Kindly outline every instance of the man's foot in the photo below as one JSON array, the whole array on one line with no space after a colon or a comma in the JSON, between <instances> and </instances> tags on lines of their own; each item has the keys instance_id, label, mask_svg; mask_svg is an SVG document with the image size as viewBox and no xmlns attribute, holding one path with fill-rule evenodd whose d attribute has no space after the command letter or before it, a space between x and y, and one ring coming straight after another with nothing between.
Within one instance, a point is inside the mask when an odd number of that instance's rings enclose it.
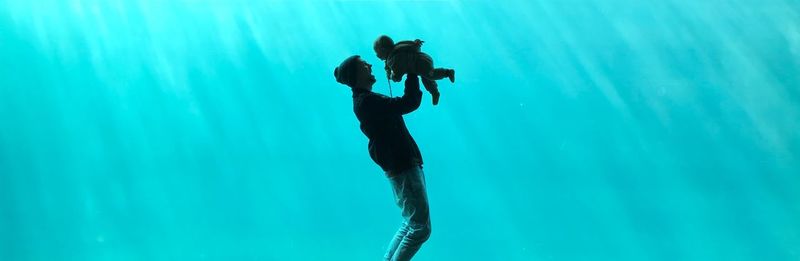
<instances>
[{"instance_id":1,"label":"man's foot","mask_svg":"<svg viewBox=\"0 0 800 261\"><path fill-rule=\"evenodd\" d=\"M434 106L438 104L440 95L440 93L431 93L432 97L432 102Z\"/></svg>"},{"instance_id":2,"label":"man's foot","mask_svg":"<svg viewBox=\"0 0 800 261\"><path fill-rule=\"evenodd\" d=\"M450 83L454 83L455 79L455 71L454 69L450 69L449 71L448 69L448 75L447 75L449 79L452 82Z\"/></svg>"}]
</instances>

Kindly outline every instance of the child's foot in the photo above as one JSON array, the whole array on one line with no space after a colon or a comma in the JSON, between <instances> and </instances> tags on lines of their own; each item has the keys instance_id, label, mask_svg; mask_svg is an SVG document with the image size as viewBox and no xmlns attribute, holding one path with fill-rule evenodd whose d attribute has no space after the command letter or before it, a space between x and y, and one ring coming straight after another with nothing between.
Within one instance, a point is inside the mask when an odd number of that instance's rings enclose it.
<instances>
[{"instance_id":1,"label":"child's foot","mask_svg":"<svg viewBox=\"0 0 800 261\"><path fill-rule=\"evenodd\" d=\"M440 93L431 93L432 97L432 102L434 106L438 104L440 95Z\"/></svg>"},{"instance_id":2,"label":"child's foot","mask_svg":"<svg viewBox=\"0 0 800 261\"><path fill-rule=\"evenodd\" d=\"M454 69L450 69L448 72L448 77L452 84L453 82L454 84L455 76L455 71Z\"/></svg>"}]
</instances>

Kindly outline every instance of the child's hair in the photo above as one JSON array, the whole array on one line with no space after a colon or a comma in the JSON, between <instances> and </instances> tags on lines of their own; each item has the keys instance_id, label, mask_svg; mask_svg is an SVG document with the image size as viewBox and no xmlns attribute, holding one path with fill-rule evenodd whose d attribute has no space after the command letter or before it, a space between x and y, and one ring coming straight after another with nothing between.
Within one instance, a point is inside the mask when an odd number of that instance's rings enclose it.
<instances>
[{"instance_id":1,"label":"child's hair","mask_svg":"<svg viewBox=\"0 0 800 261\"><path fill-rule=\"evenodd\" d=\"M385 59L388 54L393 50L394 46L394 42L390 37L385 35L381 35L375 40L374 45L374 49L378 55L379 58L384 59Z\"/></svg>"}]
</instances>

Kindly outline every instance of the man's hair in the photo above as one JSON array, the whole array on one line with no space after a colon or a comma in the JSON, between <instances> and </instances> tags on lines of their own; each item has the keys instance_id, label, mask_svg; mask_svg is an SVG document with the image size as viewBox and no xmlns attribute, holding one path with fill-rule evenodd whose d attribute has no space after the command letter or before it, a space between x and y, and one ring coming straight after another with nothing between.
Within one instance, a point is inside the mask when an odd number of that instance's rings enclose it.
<instances>
[{"instance_id":1,"label":"man's hair","mask_svg":"<svg viewBox=\"0 0 800 261\"><path fill-rule=\"evenodd\" d=\"M337 82L347 85L351 87L355 87L356 81L357 66L357 62L360 57L359 55L354 55L345 59L339 66L335 68L334 73L335 78Z\"/></svg>"}]
</instances>

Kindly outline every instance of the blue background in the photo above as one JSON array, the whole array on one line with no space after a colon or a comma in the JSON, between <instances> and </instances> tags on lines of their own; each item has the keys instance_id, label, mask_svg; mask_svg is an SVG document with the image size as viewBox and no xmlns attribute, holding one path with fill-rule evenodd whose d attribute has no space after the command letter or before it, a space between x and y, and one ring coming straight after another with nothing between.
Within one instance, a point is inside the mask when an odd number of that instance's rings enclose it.
<instances>
[{"instance_id":1,"label":"blue background","mask_svg":"<svg viewBox=\"0 0 800 261\"><path fill-rule=\"evenodd\" d=\"M401 221L388 181L367 154L367 142L352 111L351 90L333 81L333 68L348 55L359 54L375 66L376 92L389 94L386 76L372 50L372 41L382 33L399 40L420 38L438 66L457 69L457 82L440 81L441 103L433 107L426 92L420 109L405 118L423 153L434 232L414 260L800 260L800 3L791 0L539 1L314 1L112 0L28 1L0 0L0 260L378 260ZM393 83L395 96L402 92L402 84Z\"/></svg>"}]
</instances>

